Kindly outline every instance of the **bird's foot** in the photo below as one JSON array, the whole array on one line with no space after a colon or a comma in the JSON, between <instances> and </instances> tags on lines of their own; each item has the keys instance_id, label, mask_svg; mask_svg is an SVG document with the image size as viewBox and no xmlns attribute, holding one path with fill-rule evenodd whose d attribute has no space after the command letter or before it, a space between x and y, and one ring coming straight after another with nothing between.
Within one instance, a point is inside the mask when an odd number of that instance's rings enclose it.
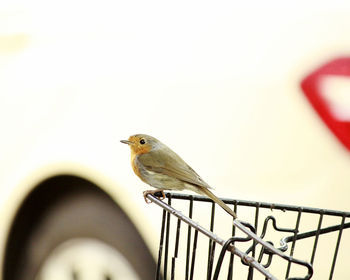
<instances>
[{"instance_id":1,"label":"bird's foot","mask_svg":"<svg viewBox=\"0 0 350 280\"><path fill-rule=\"evenodd\" d=\"M164 190L147 190L143 192L143 194L145 202L149 204L153 202L151 201L147 198L148 193L149 194L155 195L157 193L161 193L162 196L161 197L157 197L161 200L165 199L165 195L163 191Z\"/></svg>"}]
</instances>

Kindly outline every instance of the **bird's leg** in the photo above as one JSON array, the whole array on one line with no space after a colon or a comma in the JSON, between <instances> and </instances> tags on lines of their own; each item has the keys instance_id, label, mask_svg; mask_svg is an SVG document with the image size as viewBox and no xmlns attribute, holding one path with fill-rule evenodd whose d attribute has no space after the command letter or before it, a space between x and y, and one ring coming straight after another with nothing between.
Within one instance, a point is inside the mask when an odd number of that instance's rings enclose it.
<instances>
[{"instance_id":1,"label":"bird's leg","mask_svg":"<svg viewBox=\"0 0 350 280\"><path fill-rule=\"evenodd\" d=\"M154 195L156 193L160 192L162 195L163 196L158 198L161 200L165 199L165 195L163 190L155 189L157 190L147 190L143 192L143 195L146 203L148 203L148 204L152 202L148 199L147 200L147 195L150 194Z\"/></svg>"}]
</instances>

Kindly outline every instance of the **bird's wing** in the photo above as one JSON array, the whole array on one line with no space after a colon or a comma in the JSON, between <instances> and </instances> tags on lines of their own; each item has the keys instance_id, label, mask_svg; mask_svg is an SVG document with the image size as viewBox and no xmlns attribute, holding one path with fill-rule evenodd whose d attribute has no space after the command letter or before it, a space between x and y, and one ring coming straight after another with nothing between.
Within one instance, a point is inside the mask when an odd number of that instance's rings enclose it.
<instances>
[{"instance_id":1,"label":"bird's wing","mask_svg":"<svg viewBox=\"0 0 350 280\"><path fill-rule=\"evenodd\" d=\"M193 169L174 152L168 148L164 148L162 149L154 150L144 154L138 156L139 162L147 169L151 171L156 172L170 176L190 184L200 186L206 188L211 188Z\"/></svg>"}]
</instances>

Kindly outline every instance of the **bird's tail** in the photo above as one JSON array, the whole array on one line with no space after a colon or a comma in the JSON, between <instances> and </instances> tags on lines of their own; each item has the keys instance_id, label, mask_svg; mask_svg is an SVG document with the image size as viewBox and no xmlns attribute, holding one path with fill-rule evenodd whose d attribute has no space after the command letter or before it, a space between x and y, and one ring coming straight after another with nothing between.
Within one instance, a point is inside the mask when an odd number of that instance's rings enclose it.
<instances>
[{"instance_id":1,"label":"bird's tail","mask_svg":"<svg viewBox=\"0 0 350 280\"><path fill-rule=\"evenodd\" d=\"M236 213L232 210L221 200L212 193L209 189L204 187L200 187L200 192L204 194L214 201L216 203L221 207L235 219L237 218Z\"/></svg>"}]
</instances>

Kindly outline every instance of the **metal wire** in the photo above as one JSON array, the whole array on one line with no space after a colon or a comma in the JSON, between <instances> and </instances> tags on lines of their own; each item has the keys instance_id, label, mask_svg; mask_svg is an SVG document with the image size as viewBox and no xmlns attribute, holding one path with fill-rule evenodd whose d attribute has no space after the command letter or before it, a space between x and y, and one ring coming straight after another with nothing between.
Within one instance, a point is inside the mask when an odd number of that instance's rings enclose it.
<instances>
[{"instance_id":1,"label":"metal wire","mask_svg":"<svg viewBox=\"0 0 350 280\"><path fill-rule=\"evenodd\" d=\"M198 234L198 230L195 230L193 245L192 253L191 268L190 276L190 280L193 280L194 271L195 261L197 245Z\"/></svg>"},{"instance_id":2,"label":"metal wire","mask_svg":"<svg viewBox=\"0 0 350 280\"><path fill-rule=\"evenodd\" d=\"M300 223L301 215L301 208L298 209L298 214L296 224L294 229L294 233L292 243L290 254L290 257L293 257L295 246L297 238L297 235ZM292 261L290 259L288 262L287 270L285 278L288 279L288 278L290 271Z\"/></svg>"},{"instance_id":3,"label":"metal wire","mask_svg":"<svg viewBox=\"0 0 350 280\"><path fill-rule=\"evenodd\" d=\"M164 258L164 274L165 276L167 275L168 261L168 256L169 244L170 226L170 219L171 217L169 212L167 212L166 227L165 247ZM171 193L168 197L168 205L171 205ZM166 280L166 277L165 278L165 280Z\"/></svg>"},{"instance_id":4,"label":"metal wire","mask_svg":"<svg viewBox=\"0 0 350 280\"><path fill-rule=\"evenodd\" d=\"M215 249L215 244L212 239L209 239L208 253L208 257L207 274L207 280L210 280L211 278L213 265ZM215 204L216 203L212 202L211 214L210 227L210 231L213 232L214 228L215 210Z\"/></svg>"},{"instance_id":5,"label":"metal wire","mask_svg":"<svg viewBox=\"0 0 350 280\"><path fill-rule=\"evenodd\" d=\"M338 235L336 246L333 258L331 270L329 279L331 280L333 277L334 269L338 252L341 238L342 237L342 233L344 228L345 216L343 216L341 223L341 224Z\"/></svg>"},{"instance_id":6,"label":"metal wire","mask_svg":"<svg viewBox=\"0 0 350 280\"><path fill-rule=\"evenodd\" d=\"M170 224L170 217L173 216L177 217L177 222L174 254L171 260L171 279L175 279L175 265L178 254L181 221L188 224L187 236L185 280L191 280L195 279L195 271L197 247L198 234L201 233L209 238L207 268L207 280L217 280L219 276L221 268L226 252L229 251L230 258L228 266L227 279L233 280L233 269L235 256L239 257L244 265L248 266L248 274L247 279L253 279L254 271L258 272L265 276L265 279L278 279L266 269L272 264L273 255L284 259L287 263L287 267L285 275L285 279L290 280L310 279L313 274L313 269L312 265L314 261L320 235L337 231L338 235L335 250L333 256L331 269L329 279L332 279L334 272L342 235L344 229L350 228L350 222L345 222L346 218L350 217L350 212L346 212L307 207L303 207L281 204L274 204L262 202L254 202L242 200L222 199L228 205L234 205L234 210L237 214L237 206L255 207L254 226L237 219L233 221L232 232L232 237L227 240L222 239L213 233L214 229L215 215L215 204L209 198L191 195L172 193L165 193L168 198L168 203L161 201L152 195L147 196L148 199L164 209L163 212L156 279L160 279L163 247L164 239L165 245L163 271L164 279L167 279L167 270ZM285 228L278 226L275 218L270 215L265 219L260 236L257 235L260 212L262 208L274 210L288 211L297 212L297 214L294 228ZM211 203L210 230L208 230L192 220L194 202L206 202ZM313 243L310 263L294 258L294 252L297 241L315 236ZM302 213L319 214L317 229L306 232L299 232ZM279 248L275 248L272 242L264 240L270 221L274 230L278 232L284 232L293 234L281 239ZM171 202L172 199L189 200L188 217L172 207ZM296 278L288 278L290 273L292 264L305 267L306 271L305 276ZM340 224L322 228L323 217L326 216L342 217ZM252 245L244 252L235 247L237 242L252 242ZM219 256L216 263L213 277L215 247L216 243L222 246ZM246 237L236 237L236 228L246 235ZM261 245L260 252L255 260L257 244ZM264 255L267 255L267 260L265 264L261 263ZM289 254L284 253L289 249L288 243L291 242ZM195 231L192 237L192 227Z\"/></svg>"},{"instance_id":7,"label":"metal wire","mask_svg":"<svg viewBox=\"0 0 350 280\"><path fill-rule=\"evenodd\" d=\"M190 257L190 253L191 235L191 225L188 225L187 243L186 263L186 274L185 279L188 280L189 278L189 271ZM189 214L189 218L192 218L193 208L193 196L191 196L190 199Z\"/></svg>"},{"instance_id":8,"label":"metal wire","mask_svg":"<svg viewBox=\"0 0 350 280\"><path fill-rule=\"evenodd\" d=\"M161 233L159 249L158 255L158 259L156 271L156 280L160 280L161 278L161 260L163 247L164 235L164 228L165 224L166 210L163 210L162 220Z\"/></svg>"},{"instance_id":9,"label":"metal wire","mask_svg":"<svg viewBox=\"0 0 350 280\"><path fill-rule=\"evenodd\" d=\"M210 238L217 243L223 246L226 241L209 231L181 213L181 212L176 210L167 204L148 193L147 197L148 199L164 209L168 212L180 219L203 234ZM252 266L259 271L269 279L273 280L277 280L277 278L263 268L264 267L253 258L236 248L231 245L227 249L245 261L248 265ZM244 227L242 224L235 220L236 226L239 227ZM256 236L257 240L259 238Z\"/></svg>"},{"instance_id":10,"label":"metal wire","mask_svg":"<svg viewBox=\"0 0 350 280\"><path fill-rule=\"evenodd\" d=\"M312 254L311 258L310 263L313 264L316 252L316 250L317 246L320 233L322 221L323 219L323 211L322 213L321 211L320 216L317 229L316 231L314 243L313 247Z\"/></svg>"},{"instance_id":11,"label":"metal wire","mask_svg":"<svg viewBox=\"0 0 350 280\"><path fill-rule=\"evenodd\" d=\"M259 207L274 210L290 211L299 212L300 209L304 213L309 213L318 214L322 213L329 216L350 217L350 212L345 212L341 211L318 208L308 207L302 207L285 204L280 204L263 202L259 202ZM190 196L194 201L213 202L210 198L202 196L194 195L190 195L178 193L172 193L172 198L177 199L188 200ZM243 206L256 207L256 202L249 201L245 200L230 199L226 198L221 198L222 201L229 205L233 205L237 204L239 206ZM170 193L166 193L167 197Z\"/></svg>"},{"instance_id":12,"label":"metal wire","mask_svg":"<svg viewBox=\"0 0 350 280\"><path fill-rule=\"evenodd\" d=\"M230 254L230 258L228 270L228 275L227 280L233 280L233 268L234 258L234 254ZM236 233L236 229L234 225L232 225L232 237L235 237ZM235 203L234 206L234 213L238 214L237 213L238 211L237 207L237 203Z\"/></svg>"},{"instance_id":13,"label":"metal wire","mask_svg":"<svg viewBox=\"0 0 350 280\"><path fill-rule=\"evenodd\" d=\"M179 241L180 235L181 220L179 218L177 221L176 236L175 243L174 256L172 258L171 276L171 280L174 280L175 278L175 267L176 259L178 256Z\"/></svg>"}]
</instances>

